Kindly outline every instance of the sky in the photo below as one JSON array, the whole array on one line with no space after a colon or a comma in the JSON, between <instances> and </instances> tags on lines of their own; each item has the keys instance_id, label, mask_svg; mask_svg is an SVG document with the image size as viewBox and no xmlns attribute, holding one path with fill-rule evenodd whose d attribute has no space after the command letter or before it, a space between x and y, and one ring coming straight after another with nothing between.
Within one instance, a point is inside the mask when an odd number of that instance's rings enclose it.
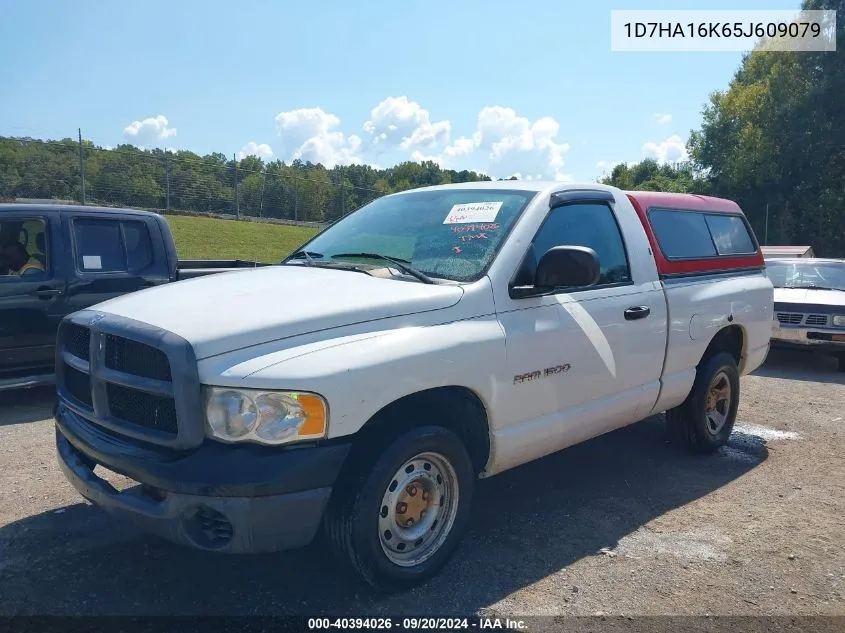
<instances>
[{"instance_id":1,"label":"sky","mask_svg":"<svg viewBox=\"0 0 845 633\"><path fill-rule=\"evenodd\" d=\"M0 29L0 135L45 138L83 137L108 148L120 143L290 161L297 158L327 165L362 163L385 168L402 161L433 159L446 168L475 170L491 176L591 181L609 172L614 164L652 157L662 161L684 161L690 131L700 126L702 109L713 91L726 89L742 58L741 52L610 52L610 9L799 9L799 0L708 0L708 4L670 0L567 3L561 0L427 0L305 3L286 0L146 0L142 3L94 0L20 0L5 3Z\"/></svg>"}]
</instances>

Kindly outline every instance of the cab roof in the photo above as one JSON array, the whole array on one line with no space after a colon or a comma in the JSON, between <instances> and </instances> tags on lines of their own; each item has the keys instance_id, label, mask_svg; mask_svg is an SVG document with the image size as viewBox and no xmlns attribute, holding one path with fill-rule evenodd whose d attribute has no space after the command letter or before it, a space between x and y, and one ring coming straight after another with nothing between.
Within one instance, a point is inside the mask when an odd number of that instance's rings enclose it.
<instances>
[{"instance_id":1,"label":"cab roof","mask_svg":"<svg viewBox=\"0 0 845 633\"><path fill-rule=\"evenodd\" d=\"M10 215L24 213L52 214L73 213L89 213L94 214L98 213L128 215L148 216L156 212L137 209L131 209L111 207L42 203L0 203L0 217L6 214Z\"/></svg>"},{"instance_id":2,"label":"cab roof","mask_svg":"<svg viewBox=\"0 0 845 633\"><path fill-rule=\"evenodd\" d=\"M674 210L706 211L743 214L738 204L730 200L726 199L696 194L641 191L626 191L625 193L635 206L639 206L646 210L650 208L670 208Z\"/></svg>"}]
</instances>

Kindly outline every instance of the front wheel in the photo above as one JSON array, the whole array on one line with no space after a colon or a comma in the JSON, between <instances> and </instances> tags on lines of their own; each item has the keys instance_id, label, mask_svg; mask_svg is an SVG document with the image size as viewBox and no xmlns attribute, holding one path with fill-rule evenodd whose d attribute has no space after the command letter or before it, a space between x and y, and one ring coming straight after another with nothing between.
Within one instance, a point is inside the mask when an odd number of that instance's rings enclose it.
<instances>
[{"instance_id":1,"label":"front wheel","mask_svg":"<svg viewBox=\"0 0 845 633\"><path fill-rule=\"evenodd\" d=\"M738 406L740 393L739 372L734 358L726 352L720 352L705 360L698 369L692 389L684 403L666 413L666 417L671 437L682 442L695 452L703 453L712 452L726 444L734 427Z\"/></svg>"},{"instance_id":2,"label":"front wheel","mask_svg":"<svg viewBox=\"0 0 845 633\"><path fill-rule=\"evenodd\" d=\"M445 428L430 426L413 429L389 444L369 469L361 465L353 468L358 472L336 490L326 515L326 531L333 545L363 578L374 587L386 590L402 589L431 578L447 562L467 528L475 474L466 448L455 434Z\"/></svg>"}]
</instances>

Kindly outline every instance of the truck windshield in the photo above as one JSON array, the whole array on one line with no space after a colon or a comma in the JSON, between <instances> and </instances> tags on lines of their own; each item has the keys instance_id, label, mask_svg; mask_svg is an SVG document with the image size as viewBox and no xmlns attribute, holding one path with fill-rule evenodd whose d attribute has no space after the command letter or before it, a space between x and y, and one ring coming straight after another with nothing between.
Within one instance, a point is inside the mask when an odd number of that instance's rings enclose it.
<instances>
[{"instance_id":1,"label":"truck windshield","mask_svg":"<svg viewBox=\"0 0 845 633\"><path fill-rule=\"evenodd\" d=\"M485 273L513 225L532 198L537 194L533 190L451 189L415 191L379 198L337 222L306 244L283 262L311 263L343 260L351 253L371 253L405 262L426 276L464 282L475 281ZM354 264L365 263L359 258L354 258Z\"/></svg>"},{"instance_id":2,"label":"truck windshield","mask_svg":"<svg viewBox=\"0 0 845 633\"><path fill-rule=\"evenodd\" d=\"M832 262L818 263L811 262L803 263L791 262L787 263L775 262L767 262L766 268L768 276L774 287L783 288L808 288L829 289L845 291L845 263Z\"/></svg>"}]
</instances>

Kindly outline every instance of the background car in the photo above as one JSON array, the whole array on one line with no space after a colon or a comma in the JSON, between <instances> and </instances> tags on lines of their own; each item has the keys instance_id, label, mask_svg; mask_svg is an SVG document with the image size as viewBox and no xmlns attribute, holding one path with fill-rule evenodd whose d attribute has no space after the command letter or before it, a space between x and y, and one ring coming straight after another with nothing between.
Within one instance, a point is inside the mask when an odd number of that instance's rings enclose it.
<instances>
[{"instance_id":1,"label":"background car","mask_svg":"<svg viewBox=\"0 0 845 633\"><path fill-rule=\"evenodd\" d=\"M771 344L773 348L780 347L823 353L837 357L840 371L845 371L845 259L795 258L787 259L766 260L767 274L774 285L775 319Z\"/></svg>"}]
</instances>

